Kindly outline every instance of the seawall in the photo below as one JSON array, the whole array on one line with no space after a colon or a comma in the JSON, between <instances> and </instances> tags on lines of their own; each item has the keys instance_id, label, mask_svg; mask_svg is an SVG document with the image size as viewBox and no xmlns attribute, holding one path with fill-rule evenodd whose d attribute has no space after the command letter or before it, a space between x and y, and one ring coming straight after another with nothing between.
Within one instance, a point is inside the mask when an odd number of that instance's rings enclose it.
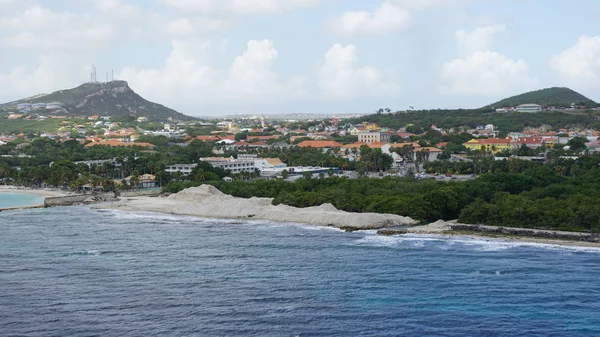
<instances>
[{"instance_id":1,"label":"seawall","mask_svg":"<svg viewBox=\"0 0 600 337\"><path fill-rule=\"evenodd\" d=\"M467 231L485 233L498 234L513 235L527 237L534 237L548 239L555 239L587 242L600 243L600 233L569 232L565 231L544 230L521 228L502 227L478 225L454 224L450 225L452 231Z\"/></svg>"},{"instance_id":2,"label":"seawall","mask_svg":"<svg viewBox=\"0 0 600 337\"><path fill-rule=\"evenodd\" d=\"M101 193L97 194L82 194L65 196L57 197L51 197L45 198L44 203L44 207L64 206L68 206L76 204L85 203L91 203L109 201L114 201L114 193ZM124 191L119 193L119 197L127 197L150 196L158 196L160 192L156 191Z\"/></svg>"}]
</instances>

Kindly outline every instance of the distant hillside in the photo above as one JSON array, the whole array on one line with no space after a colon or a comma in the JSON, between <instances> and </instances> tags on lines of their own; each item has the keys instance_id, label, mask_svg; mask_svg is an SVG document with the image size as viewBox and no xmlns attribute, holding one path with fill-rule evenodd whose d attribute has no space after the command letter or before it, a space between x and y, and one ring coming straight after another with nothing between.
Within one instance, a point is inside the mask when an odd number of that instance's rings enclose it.
<instances>
[{"instance_id":1,"label":"distant hillside","mask_svg":"<svg viewBox=\"0 0 600 337\"><path fill-rule=\"evenodd\" d=\"M596 107L597 103L584 96L579 93L568 88L560 87L554 87L530 92L511 97L489 105L484 108L499 108L531 103L545 106L570 107L572 103L579 105L583 105L587 107Z\"/></svg>"},{"instance_id":2,"label":"distant hillside","mask_svg":"<svg viewBox=\"0 0 600 337\"><path fill-rule=\"evenodd\" d=\"M90 116L94 115L107 116L124 116L133 115L139 117L146 117L150 120L159 121L164 121L170 118L178 120L189 120L193 118L159 104L148 101L140 96L131 89L126 81L112 81L105 83L86 83L72 89L60 90L50 94L44 95L40 95L4 104L5 107L15 106L20 103L61 103L64 107L63 112L72 115L85 115Z\"/></svg>"}]
</instances>

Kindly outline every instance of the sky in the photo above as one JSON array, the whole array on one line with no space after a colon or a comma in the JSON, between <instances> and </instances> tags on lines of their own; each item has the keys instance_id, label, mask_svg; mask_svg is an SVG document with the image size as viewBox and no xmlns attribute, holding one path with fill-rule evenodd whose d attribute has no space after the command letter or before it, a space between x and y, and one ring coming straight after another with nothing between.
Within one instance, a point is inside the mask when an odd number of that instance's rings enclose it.
<instances>
[{"instance_id":1,"label":"sky","mask_svg":"<svg viewBox=\"0 0 600 337\"><path fill-rule=\"evenodd\" d=\"M569 87L600 102L600 2L596 0L223 0L0 0L0 103L76 86L89 80L92 66L96 67L98 81L113 78L128 81L130 87L145 98L193 116L212 116L238 114L327 113L371 113L380 108L404 110L411 106L416 109L477 108L515 94L553 86Z\"/></svg>"}]
</instances>

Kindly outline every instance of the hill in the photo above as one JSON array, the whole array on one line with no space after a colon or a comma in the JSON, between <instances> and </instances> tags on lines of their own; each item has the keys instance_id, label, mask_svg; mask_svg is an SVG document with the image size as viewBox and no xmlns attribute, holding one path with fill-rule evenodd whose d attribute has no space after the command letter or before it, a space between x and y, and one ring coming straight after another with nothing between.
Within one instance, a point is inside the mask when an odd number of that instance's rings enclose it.
<instances>
[{"instance_id":1,"label":"hill","mask_svg":"<svg viewBox=\"0 0 600 337\"><path fill-rule=\"evenodd\" d=\"M530 92L514 96L486 106L485 108L497 108L513 106L512 107L522 104L537 104L545 106L570 107L572 103L589 107L596 107L597 103L571 89L563 87L553 87Z\"/></svg>"},{"instance_id":2,"label":"hill","mask_svg":"<svg viewBox=\"0 0 600 337\"><path fill-rule=\"evenodd\" d=\"M195 118L183 114L162 105L146 100L131 89L126 81L113 81L104 83L85 83L75 88L61 90L45 95L40 95L4 104L4 108L11 108L23 103L60 103L55 111L58 115L83 115L90 116L95 115L116 117L117 116L127 116L132 115L138 117L146 117L150 120L155 121L165 121L170 118L176 120L190 120Z\"/></svg>"}]
</instances>

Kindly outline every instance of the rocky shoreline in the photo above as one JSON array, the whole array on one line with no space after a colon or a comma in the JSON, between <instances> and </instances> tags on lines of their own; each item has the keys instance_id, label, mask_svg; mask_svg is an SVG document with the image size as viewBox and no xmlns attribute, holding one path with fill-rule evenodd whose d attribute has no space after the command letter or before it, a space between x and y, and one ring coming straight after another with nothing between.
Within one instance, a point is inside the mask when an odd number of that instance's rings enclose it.
<instances>
[{"instance_id":1,"label":"rocky shoreline","mask_svg":"<svg viewBox=\"0 0 600 337\"><path fill-rule=\"evenodd\" d=\"M204 217L209 218L256 219L280 222L302 223L320 226L325 226L348 230L357 230L378 229L399 226L409 226L414 225L418 222L410 218L392 214L364 213L352 213L339 210L330 204L304 208L298 208L285 205L272 205L273 198L237 198L223 193L211 185L200 185L202 186L189 188L167 197L139 197L123 198L117 202L101 205L95 208L104 209L113 209L131 211L141 211Z\"/></svg>"},{"instance_id":2,"label":"rocky shoreline","mask_svg":"<svg viewBox=\"0 0 600 337\"><path fill-rule=\"evenodd\" d=\"M210 184L189 188L173 195L160 197L141 196L137 197L125 197L116 202L104 204L94 207L98 209L113 209L117 210L151 212L211 218L246 219L275 221L280 222L303 223L312 225L333 227L347 231L376 230L379 235L398 235L417 234L475 236L551 244L600 246L600 234L530 229L461 224L454 221L439 221L417 227L417 221L410 218L391 214L365 213L352 213L339 210L329 203L314 207L300 208L283 205L272 205L272 198L239 198L224 194Z\"/></svg>"},{"instance_id":3,"label":"rocky shoreline","mask_svg":"<svg viewBox=\"0 0 600 337\"><path fill-rule=\"evenodd\" d=\"M461 224L454 221L445 221L441 220L434 223L422 226L416 226L408 228L390 229L379 229L376 234L387 236L417 234L445 235L462 236L478 236L497 239L502 239L514 241L523 241L537 243L577 246L587 246L600 247L600 233L573 232L549 230L506 227L479 225Z\"/></svg>"}]
</instances>

